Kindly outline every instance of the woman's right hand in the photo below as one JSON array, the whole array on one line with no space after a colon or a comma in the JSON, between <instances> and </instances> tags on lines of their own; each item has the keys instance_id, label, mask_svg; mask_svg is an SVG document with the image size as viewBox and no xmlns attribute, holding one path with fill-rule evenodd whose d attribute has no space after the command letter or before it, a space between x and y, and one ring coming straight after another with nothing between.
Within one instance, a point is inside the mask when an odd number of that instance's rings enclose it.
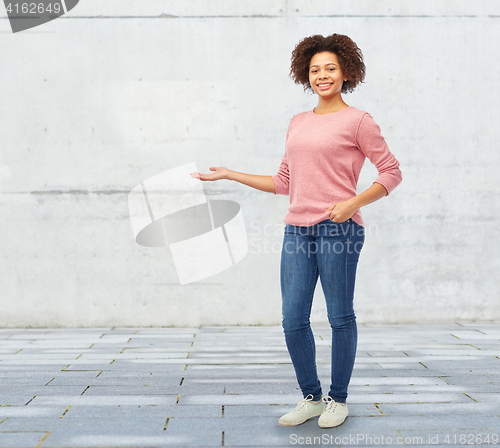
<instances>
[{"instance_id":1,"label":"woman's right hand","mask_svg":"<svg viewBox=\"0 0 500 448\"><path fill-rule=\"evenodd\" d=\"M210 170L214 172L213 173L207 174L203 174L196 172L190 173L191 177L199 179L203 181L212 181L224 179L228 179L229 174L229 170L225 167L210 167Z\"/></svg>"}]
</instances>

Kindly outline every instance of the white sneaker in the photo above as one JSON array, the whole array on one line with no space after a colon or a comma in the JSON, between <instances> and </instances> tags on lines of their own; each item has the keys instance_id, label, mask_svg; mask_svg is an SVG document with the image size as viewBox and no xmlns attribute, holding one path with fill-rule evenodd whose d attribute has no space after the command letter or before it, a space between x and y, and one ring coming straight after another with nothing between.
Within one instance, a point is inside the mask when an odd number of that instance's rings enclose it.
<instances>
[{"instance_id":1,"label":"white sneaker","mask_svg":"<svg viewBox=\"0 0 500 448\"><path fill-rule=\"evenodd\" d=\"M326 403L325 409L318 420L319 427L324 428L329 428L338 426L342 424L345 420L348 415L348 408L346 403L335 402L332 398L328 396L321 399Z\"/></svg>"},{"instance_id":2,"label":"white sneaker","mask_svg":"<svg viewBox=\"0 0 500 448\"><path fill-rule=\"evenodd\" d=\"M315 417L322 414L325 406L322 400L316 401L318 402L313 402L314 397L311 393L307 397L300 401L298 403L294 410L282 416L279 420L279 425L284 426L294 426L299 425L303 423L310 418Z\"/></svg>"}]
</instances>

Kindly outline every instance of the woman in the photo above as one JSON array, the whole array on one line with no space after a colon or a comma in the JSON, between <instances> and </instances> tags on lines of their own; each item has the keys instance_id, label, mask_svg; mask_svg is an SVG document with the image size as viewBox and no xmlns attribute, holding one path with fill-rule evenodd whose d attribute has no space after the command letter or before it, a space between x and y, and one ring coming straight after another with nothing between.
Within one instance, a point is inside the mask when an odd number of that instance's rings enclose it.
<instances>
[{"instance_id":1,"label":"woman","mask_svg":"<svg viewBox=\"0 0 500 448\"><path fill-rule=\"evenodd\" d=\"M280 418L279 425L296 426L319 414L318 425L323 428L335 427L343 423L348 415L346 397L355 359L357 342L357 329L353 305L356 268L365 237L364 224L360 208L387 195L402 182L402 177L398 162L388 147L371 115L345 103L341 94L352 91L366 77L362 52L350 38L344 35L334 34L327 37L316 35L308 37L299 42L292 53L290 74L293 79L318 96L318 104L314 109L294 115L288 127L284 156L277 174L269 176L253 175L236 172L223 167L211 167L212 174L190 173L194 177L206 182L221 179L233 180L262 191L290 196L290 207L284 220L285 228L281 259L282 322L286 343L304 399L290 412ZM332 329L331 360L332 364L330 389L327 397L323 397L316 367L314 339L309 320L313 296L319 276L325 297L329 322ZM379 176L367 190L356 195L357 180L366 157L376 166Z\"/></svg>"}]
</instances>

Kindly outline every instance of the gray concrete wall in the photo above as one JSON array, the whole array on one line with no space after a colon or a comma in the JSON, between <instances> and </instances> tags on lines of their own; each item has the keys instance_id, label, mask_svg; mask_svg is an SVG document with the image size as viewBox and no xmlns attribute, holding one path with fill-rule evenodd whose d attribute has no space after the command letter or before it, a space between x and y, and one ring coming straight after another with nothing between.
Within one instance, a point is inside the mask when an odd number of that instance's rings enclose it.
<instances>
[{"instance_id":1,"label":"gray concrete wall","mask_svg":"<svg viewBox=\"0 0 500 448\"><path fill-rule=\"evenodd\" d=\"M231 199L241 205L248 232L249 254L233 268L199 282L180 286L169 248L142 248L133 239L127 201L128 192L141 181L163 171L194 161L201 172L222 165L239 172L275 175L283 155L286 130L292 115L316 106L316 98L288 79L290 55L296 43L305 36L337 32L351 36L364 52L368 77L357 91L344 97L347 103L371 113L401 165L404 181L391 195L361 209L367 226L366 242L360 259L355 296L358 322L444 322L469 319L492 320L500 318L498 286L499 250L499 82L500 3L496 1L291 1L148 1L138 2L83 0L66 16L23 33L12 34L5 14L0 22L1 81L0 86L0 167L1 235L0 326L152 326L280 324L281 320L279 261L288 197L271 195L227 180L203 184L208 199ZM327 322L324 299L319 282L311 315L314 322ZM368 160L359 179L358 192L366 190L378 174Z\"/></svg>"}]
</instances>

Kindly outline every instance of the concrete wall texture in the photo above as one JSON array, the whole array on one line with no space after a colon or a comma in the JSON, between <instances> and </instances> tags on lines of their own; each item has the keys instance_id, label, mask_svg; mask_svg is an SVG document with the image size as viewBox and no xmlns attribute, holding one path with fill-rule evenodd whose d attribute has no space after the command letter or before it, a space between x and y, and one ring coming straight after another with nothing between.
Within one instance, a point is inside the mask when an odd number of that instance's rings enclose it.
<instances>
[{"instance_id":1,"label":"concrete wall texture","mask_svg":"<svg viewBox=\"0 0 500 448\"><path fill-rule=\"evenodd\" d=\"M348 34L362 49L367 67L367 81L343 99L350 105L371 112L401 166L404 181L391 195L361 209L366 223L366 240L358 267L355 301L358 323L438 322L499 319L499 185L500 1L346 1L264 0L252 1L167 0L125 1L82 0L68 15L26 32L12 34L5 12L0 23L1 80L0 85L0 162L1 240L0 327L261 325L281 323L280 256L288 197L261 192L229 180L202 183L208 199L227 199L240 203L248 233L249 254L232 268L204 280L180 286L169 248L147 248L134 243L126 198L133 187L153 175L193 161L201 173L220 165L239 172L275 175L283 156L287 125L294 114L313 108L318 101L288 77L291 52L297 42L310 34ZM312 313L312 322L327 322L323 293L318 281ZM378 173L367 159L358 184L358 194L369 187Z\"/></svg>"}]
</instances>

